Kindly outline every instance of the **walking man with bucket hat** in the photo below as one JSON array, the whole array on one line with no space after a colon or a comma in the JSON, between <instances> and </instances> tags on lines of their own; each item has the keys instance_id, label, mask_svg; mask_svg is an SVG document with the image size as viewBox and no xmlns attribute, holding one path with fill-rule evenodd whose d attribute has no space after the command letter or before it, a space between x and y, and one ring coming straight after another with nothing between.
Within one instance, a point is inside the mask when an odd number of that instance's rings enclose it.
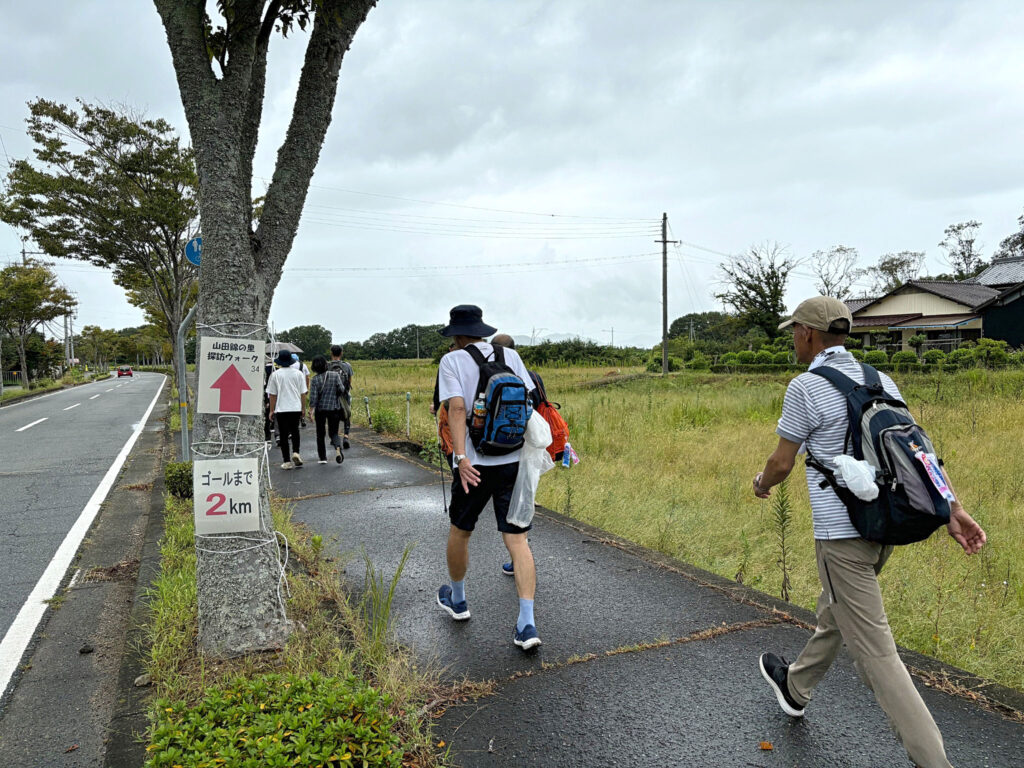
<instances>
[{"instance_id":1,"label":"walking man with bucket hat","mask_svg":"<svg viewBox=\"0 0 1024 768\"><path fill-rule=\"evenodd\" d=\"M481 366L494 367L489 361L505 365L508 384L518 388L515 377L522 381L520 391L525 402L533 384L518 352L493 346L483 340L497 331L482 321L482 309L473 305L458 305L451 310L449 324L439 333L453 339L455 348L441 359L439 374L439 400L448 402L450 428L454 448L452 498L449 510L450 525L446 555L450 581L439 588L436 599L439 606L456 621L470 619L465 583L469 557L468 544L478 518L489 501L493 501L497 527L512 558L519 603L519 612L513 634L513 643L526 652L541 645L534 618L535 564L527 539L529 527L521 528L508 523L507 516L519 465L520 449L495 455L485 442L475 445L468 428L469 410L481 405ZM480 415L474 410L474 420ZM528 412L524 401L523 413Z\"/></svg>"}]
</instances>

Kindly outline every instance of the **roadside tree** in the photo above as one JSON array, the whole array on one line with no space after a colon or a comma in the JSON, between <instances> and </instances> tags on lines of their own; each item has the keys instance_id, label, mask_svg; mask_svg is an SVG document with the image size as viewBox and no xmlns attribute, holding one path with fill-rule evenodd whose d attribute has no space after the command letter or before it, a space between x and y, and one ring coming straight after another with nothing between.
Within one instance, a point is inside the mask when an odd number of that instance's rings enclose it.
<instances>
[{"instance_id":1,"label":"roadside tree","mask_svg":"<svg viewBox=\"0 0 1024 768\"><path fill-rule=\"evenodd\" d=\"M28 365L26 349L29 338L45 323L53 321L72 312L78 302L59 282L55 273L44 265L31 260L24 264L13 264L0 271L0 326L15 342L18 352L22 380L27 387L32 382L31 371Z\"/></svg>"},{"instance_id":2,"label":"roadside tree","mask_svg":"<svg viewBox=\"0 0 1024 768\"><path fill-rule=\"evenodd\" d=\"M811 269L817 279L815 286L820 294L844 300L850 297L853 283L859 274L856 265L859 257L857 249L841 245L836 245L824 250L818 250L813 253L810 260Z\"/></svg>"},{"instance_id":3,"label":"roadside tree","mask_svg":"<svg viewBox=\"0 0 1024 768\"><path fill-rule=\"evenodd\" d=\"M375 0L190 0L153 0L164 26L195 155L204 246L198 303L198 327L228 335L255 335L266 325L273 295L294 240L311 180L332 114L342 60ZM240 552L235 541L213 536L197 552L199 644L205 652L224 657L282 646L291 630L278 595L280 570L274 546L250 547ZM252 197L253 165L264 104L268 48L276 30L285 35L297 29L310 30L302 70L296 87L292 116L257 218ZM216 415L196 414L192 427L196 443L230 440L256 445L264 441L262 416L243 416L230 436L219 433ZM261 524L270 531L268 492L262 480Z\"/></svg>"},{"instance_id":4,"label":"roadside tree","mask_svg":"<svg viewBox=\"0 0 1024 768\"><path fill-rule=\"evenodd\" d=\"M745 328L759 328L772 340L779 334L778 326L786 312L784 296L789 276L799 263L778 243L767 243L751 246L746 253L731 257L719 268L723 290L714 296L734 309Z\"/></svg>"},{"instance_id":5,"label":"roadside tree","mask_svg":"<svg viewBox=\"0 0 1024 768\"><path fill-rule=\"evenodd\" d=\"M970 220L948 226L944 231L945 238L938 244L946 253L946 261L953 270L953 278L958 281L966 279L975 275L985 268L986 264L976 240L978 228L982 225L978 221Z\"/></svg>"},{"instance_id":6,"label":"roadside tree","mask_svg":"<svg viewBox=\"0 0 1024 768\"><path fill-rule=\"evenodd\" d=\"M1024 213L1018 219L1019 227L1018 231L1008 236L1001 241L999 247L992 257L995 258L1024 257Z\"/></svg>"},{"instance_id":7,"label":"roadside tree","mask_svg":"<svg viewBox=\"0 0 1024 768\"><path fill-rule=\"evenodd\" d=\"M278 340L292 343L302 349L307 359L318 354L328 355L332 340L331 331L320 325L306 325L293 327L276 335Z\"/></svg>"},{"instance_id":8,"label":"roadside tree","mask_svg":"<svg viewBox=\"0 0 1024 768\"><path fill-rule=\"evenodd\" d=\"M871 279L871 293L876 296L881 296L899 287L908 281L917 278L924 263L925 253L921 251L901 251L887 253L880 257L877 264L867 268L861 273Z\"/></svg>"},{"instance_id":9,"label":"roadside tree","mask_svg":"<svg viewBox=\"0 0 1024 768\"><path fill-rule=\"evenodd\" d=\"M179 326L196 298L197 269L184 256L185 243L198 232L197 182L191 150L181 147L168 122L144 119L124 109L115 110L79 102L78 109L41 99L29 103L28 133L34 143L35 162L21 160L13 162L0 203L0 220L27 230L43 252L52 256L82 260L112 270L114 281L126 290L131 303L145 310L148 318L173 342Z\"/></svg>"}]
</instances>

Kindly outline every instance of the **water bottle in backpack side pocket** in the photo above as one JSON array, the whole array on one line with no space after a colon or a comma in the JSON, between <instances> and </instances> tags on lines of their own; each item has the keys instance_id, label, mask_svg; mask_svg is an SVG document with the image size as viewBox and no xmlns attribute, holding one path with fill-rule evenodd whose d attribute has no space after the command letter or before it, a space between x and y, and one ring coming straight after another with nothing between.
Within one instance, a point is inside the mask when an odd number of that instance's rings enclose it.
<instances>
[{"instance_id":1,"label":"water bottle in backpack side pocket","mask_svg":"<svg viewBox=\"0 0 1024 768\"><path fill-rule=\"evenodd\" d=\"M564 447L562 461L562 465L565 469L571 467L572 463L571 458L572 454L572 450L571 445L567 440Z\"/></svg>"},{"instance_id":2,"label":"water bottle in backpack side pocket","mask_svg":"<svg viewBox=\"0 0 1024 768\"><path fill-rule=\"evenodd\" d=\"M471 432L476 435L482 434L484 427L486 416L486 408L484 396L482 394L478 395L473 404L470 428Z\"/></svg>"}]
</instances>

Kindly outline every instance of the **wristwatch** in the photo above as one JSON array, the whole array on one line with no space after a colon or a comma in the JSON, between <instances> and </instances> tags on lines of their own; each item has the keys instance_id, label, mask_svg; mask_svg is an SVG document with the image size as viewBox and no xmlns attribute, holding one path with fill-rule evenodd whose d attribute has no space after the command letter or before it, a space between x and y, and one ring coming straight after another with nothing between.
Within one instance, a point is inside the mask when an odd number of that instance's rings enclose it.
<instances>
[{"instance_id":1,"label":"wristwatch","mask_svg":"<svg viewBox=\"0 0 1024 768\"><path fill-rule=\"evenodd\" d=\"M468 457L464 454L453 454L453 467L457 467L461 460Z\"/></svg>"}]
</instances>

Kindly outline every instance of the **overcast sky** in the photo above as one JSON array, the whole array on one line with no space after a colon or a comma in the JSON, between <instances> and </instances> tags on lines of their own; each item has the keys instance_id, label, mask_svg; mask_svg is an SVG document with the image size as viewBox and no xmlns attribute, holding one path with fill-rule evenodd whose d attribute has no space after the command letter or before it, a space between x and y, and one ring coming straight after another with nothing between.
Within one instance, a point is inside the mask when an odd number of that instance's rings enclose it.
<instances>
[{"instance_id":1,"label":"overcast sky","mask_svg":"<svg viewBox=\"0 0 1024 768\"><path fill-rule=\"evenodd\" d=\"M731 2L379 0L343 63L339 98L295 244L270 316L277 329L320 322L342 341L412 323L442 322L454 303L480 303L490 323L517 335L569 333L622 344L653 345L660 337L660 264L655 241L662 211L668 212L672 238L687 242L670 250L670 317L715 308L717 252L734 253L768 240L785 244L798 259L837 243L856 247L865 267L887 251L925 250L931 273L946 271L938 244L950 223L977 218L985 255L1016 228L1024 203L1024 45L1024 4L1018 0L957 2ZM31 98L123 103L167 119L188 135L162 27L153 5L142 0L5 2L0 33L0 135L9 158L30 154L23 124ZM306 35L272 42L257 176L269 178L290 113ZM62 261L57 272L81 299L77 326L127 327L143 321L105 271ZM22 246L17 232L0 223L0 262L17 258ZM806 267L789 288L790 306L814 289Z\"/></svg>"}]
</instances>

